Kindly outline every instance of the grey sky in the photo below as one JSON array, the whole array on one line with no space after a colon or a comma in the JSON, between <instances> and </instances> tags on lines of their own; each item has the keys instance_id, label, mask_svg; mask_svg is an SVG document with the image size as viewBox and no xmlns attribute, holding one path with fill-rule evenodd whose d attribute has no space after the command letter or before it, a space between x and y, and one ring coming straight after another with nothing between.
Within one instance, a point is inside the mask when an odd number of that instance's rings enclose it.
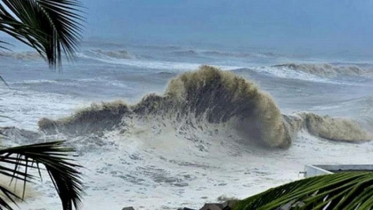
<instances>
[{"instance_id":1,"label":"grey sky","mask_svg":"<svg viewBox=\"0 0 373 210\"><path fill-rule=\"evenodd\" d=\"M373 0L228 0L98 0L84 0L88 15L88 23L86 31L86 37L93 37L113 38L125 41L133 40L144 41L180 42L203 43L220 43L225 45L269 48L300 49L312 48L314 50L321 50L327 48L338 50L358 50L364 52L370 52L373 47Z\"/></svg>"},{"instance_id":2,"label":"grey sky","mask_svg":"<svg viewBox=\"0 0 373 210\"><path fill-rule=\"evenodd\" d=\"M92 38L110 39L123 42L135 41L139 42L179 44L219 44L225 46L270 49L277 49L287 51L300 51L331 52L350 51L373 54L373 0L82 0L86 10L87 20L84 37L87 39Z\"/></svg>"}]
</instances>

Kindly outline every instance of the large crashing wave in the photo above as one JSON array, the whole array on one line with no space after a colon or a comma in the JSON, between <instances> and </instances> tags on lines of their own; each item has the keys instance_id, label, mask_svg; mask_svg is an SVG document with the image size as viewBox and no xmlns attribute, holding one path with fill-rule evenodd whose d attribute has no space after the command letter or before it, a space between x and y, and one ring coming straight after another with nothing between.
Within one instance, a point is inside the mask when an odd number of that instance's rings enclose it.
<instances>
[{"instance_id":1,"label":"large crashing wave","mask_svg":"<svg viewBox=\"0 0 373 210\"><path fill-rule=\"evenodd\" d=\"M77 134L85 134L93 132L101 132L105 130L121 129L126 133L127 120L134 118L156 121L161 124L167 121L175 124L183 124L192 127L198 127L205 124L225 125L229 126L232 133L236 133L246 140L270 147L276 147L287 148L291 143L292 139L300 129L305 128L309 130L311 134L333 140L368 140L369 136L355 123L350 121L318 116L313 114L298 114L284 117L270 95L258 89L256 85L230 72L226 72L210 66L202 66L198 71L185 73L171 80L166 91L163 96L153 94L145 97L138 103L134 105L128 105L121 102L104 103L100 105L94 104L88 108L78 111L70 117L54 120L44 118L39 121L39 126L42 131L49 133L59 132ZM340 132L337 130L346 130Z\"/></svg>"},{"instance_id":2,"label":"large crashing wave","mask_svg":"<svg viewBox=\"0 0 373 210\"><path fill-rule=\"evenodd\" d=\"M303 72L323 77L347 76L373 76L373 71L370 71L366 69L362 69L357 66L350 65L348 66L337 66L329 64L306 64L294 63L291 63L287 64L275 65L274 67L278 68L287 69Z\"/></svg>"}]
</instances>

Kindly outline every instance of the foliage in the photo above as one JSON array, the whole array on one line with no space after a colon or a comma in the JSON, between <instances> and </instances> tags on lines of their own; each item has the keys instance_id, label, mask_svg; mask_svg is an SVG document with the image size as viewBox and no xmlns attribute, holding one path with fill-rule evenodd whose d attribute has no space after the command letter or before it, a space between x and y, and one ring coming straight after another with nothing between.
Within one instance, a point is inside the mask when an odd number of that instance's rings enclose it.
<instances>
[{"instance_id":1,"label":"foliage","mask_svg":"<svg viewBox=\"0 0 373 210\"><path fill-rule=\"evenodd\" d=\"M80 4L78 0L0 0L0 31L4 32L21 42L35 49L48 63L53 68L62 64L62 54L66 55L68 59L72 59L75 52L81 39L81 23L83 19L81 15ZM23 182L23 196L17 195L12 191L0 185L0 191L4 196L0 198L0 209L12 209L8 201L15 203L19 200L23 200L26 184L37 178L30 174L30 169L36 169L41 177L41 168L38 166L42 164L49 175L60 198L64 210L73 209L73 205L77 210L81 203L82 190L81 173L77 170L81 167L74 163L67 157L72 149L63 147L61 141L8 148L0 150L0 175L11 177L12 181L19 181ZM7 43L0 40L0 49L7 49ZM0 80L6 83L1 76ZM7 116L0 116L2 119Z\"/></svg>"},{"instance_id":2,"label":"foliage","mask_svg":"<svg viewBox=\"0 0 373 210\"><path fill-rule=\"evenodd\" d=\"M0 30L33 48L48 62L51 67L55 67L61 64L62 54L65 53L68 59L73 58L73 54L77 50L78 44L81 38L81 23L83 20L80 9L81 7L78 0L0 0ZM6 49L4 41L0 41L1 47Z\"/></svg>"},{"instance_id":3,"label":"foliage","mask_svg":"<svg viewBox=\"0 0 373 210\"><path fill-rule=\"evenodd\" d=\"M5 199L6 198L15 203L19 200L23 200L26 184L37 178L36 176L30 175L30 169L37 169L41 178L41 171L40 164L42 164L49 175L57 191L62 203L63 209L72 209L73 205L77 209L79 208L81 201L82 189L81 174L78 170L81 166L73 163L71 159L67 157L74 150L62 146L63 141L55 141L46 143L36 144L9 148L0 150L0 174L9 177L13 180L23 182L23 195L21 196L15 194L3 186L0 186L0 190L4 196L4 198L0 197L0 208L11 209L11 207Z\"/></svg>"},{"instance_id":4,"label":"foliage","mask_svg":"<svg viewBox=\"0 0 373 210\"><path fill-rule=\"evenodd\" d=\"M241 201L235 206L234 210L252 210L250 209L263 210L280 209L329 209L362 210L371 209L373 206L373 173L365 172L345 172L343 173L339 173L308 178L290 183L274 188L268 190L264 192L245 199Z\"/></svg>"}]
</instances>

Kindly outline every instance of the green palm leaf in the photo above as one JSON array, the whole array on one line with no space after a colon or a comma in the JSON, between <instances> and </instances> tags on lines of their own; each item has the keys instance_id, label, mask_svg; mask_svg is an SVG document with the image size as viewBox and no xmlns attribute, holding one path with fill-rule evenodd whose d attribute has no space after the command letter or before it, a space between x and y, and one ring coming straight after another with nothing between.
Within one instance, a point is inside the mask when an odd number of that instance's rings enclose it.
<instances>
[{"instance_id":1,"label":"green palm leaf","mask_svg":"<svg viewBox=\"0 0 373 210\"><path fill-rule=\"evenodd\" d=\"M0 3L0 30L12 36L22 42L37 50L41 56L47 60L51 67L54 67L61 64L62 53L66 55L68 59L72 58L77 49L79 41L81 40L81 23L83 20L80 9L81 7L77 0L2 0Z\"/></svg>"},{"instance_id":2,"label":"green palm leaf","mask_svg":"<svg viewBox=\"0 0 373 210\"><path fill-rule=\"evenodd\" d=\"M41 178L40 165L44 165L45 169L48 173L59 195L64 210L70 210L74 207L78 210L81 204L81 198L83 191L82 187L81 174L78 170L80 166L72 162L72 160L67 157L73 150L69 148L61 147L62 141L55 141L57 142L52 142L37 144L9 148L0 150L0 174L10 177L13 180L19 180L24 183L23 194L25 191L26 183L36 179L37 177L30 175L30 169L35 169L39 171L39 175ZM24 194L21 196L16 195L12 192L1 186L0 187L0 192L13 203L20 200L23 200ZM0 209L4 208L10 210L12 209L6 200L0 197Z\"/></svg>"},{"instance_id":3,"label":"green palm leaf","mask_svg":"<svg viewBox=\"0 0 373 210\"><path fill-rule=\"evenodd\" d=\"M297 181L274 188L245 199L241 201L235 206L234 210L249 210L253 209L260 210L266 210L279 209L286 206L288 207L284 209L325 209L362 210L372 209L373 205L373 173L365 172L347 172L341 173L313 177Z\"/></svg>"}]
</instances>

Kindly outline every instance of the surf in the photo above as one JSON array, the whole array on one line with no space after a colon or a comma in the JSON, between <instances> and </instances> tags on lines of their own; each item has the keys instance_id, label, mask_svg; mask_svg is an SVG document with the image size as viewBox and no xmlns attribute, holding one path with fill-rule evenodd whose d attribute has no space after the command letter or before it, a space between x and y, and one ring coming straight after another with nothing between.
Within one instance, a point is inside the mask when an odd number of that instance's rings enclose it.
<instances>
[{"instance_id":1,"label":"surf","mask_svg":"<svg viewBox=\"0 0 373 210\"><path fill-rule=\"evenodd\" d=\"M371 140L371 135L362 129L359 123L351 120L321 116L311 113L296 113L289 115L283 115L270 94L263 91L254 83L236 75L232 72L226 71L210 66L202 66L196 71L186 72L170 80L164 95L149 94L136 104L127 104L121 101L109 102L98 104L93 104L87 108L80 109L70 116L56 120L43 118L38 122L39 129L46 134L52 134L63 133L73 135L83 135L108 131L119 130L123 133L130 132L129 122L134 120L138 122L171 127L174 132L179 131L181 127L190 132L197 132L206 129L215 129L222 125L233 134L239 136L248 144L254 143L264 147L289 148L300 130L306 130L312 135L329 140L355 142Z\"/></svg>"}]
</instances>

